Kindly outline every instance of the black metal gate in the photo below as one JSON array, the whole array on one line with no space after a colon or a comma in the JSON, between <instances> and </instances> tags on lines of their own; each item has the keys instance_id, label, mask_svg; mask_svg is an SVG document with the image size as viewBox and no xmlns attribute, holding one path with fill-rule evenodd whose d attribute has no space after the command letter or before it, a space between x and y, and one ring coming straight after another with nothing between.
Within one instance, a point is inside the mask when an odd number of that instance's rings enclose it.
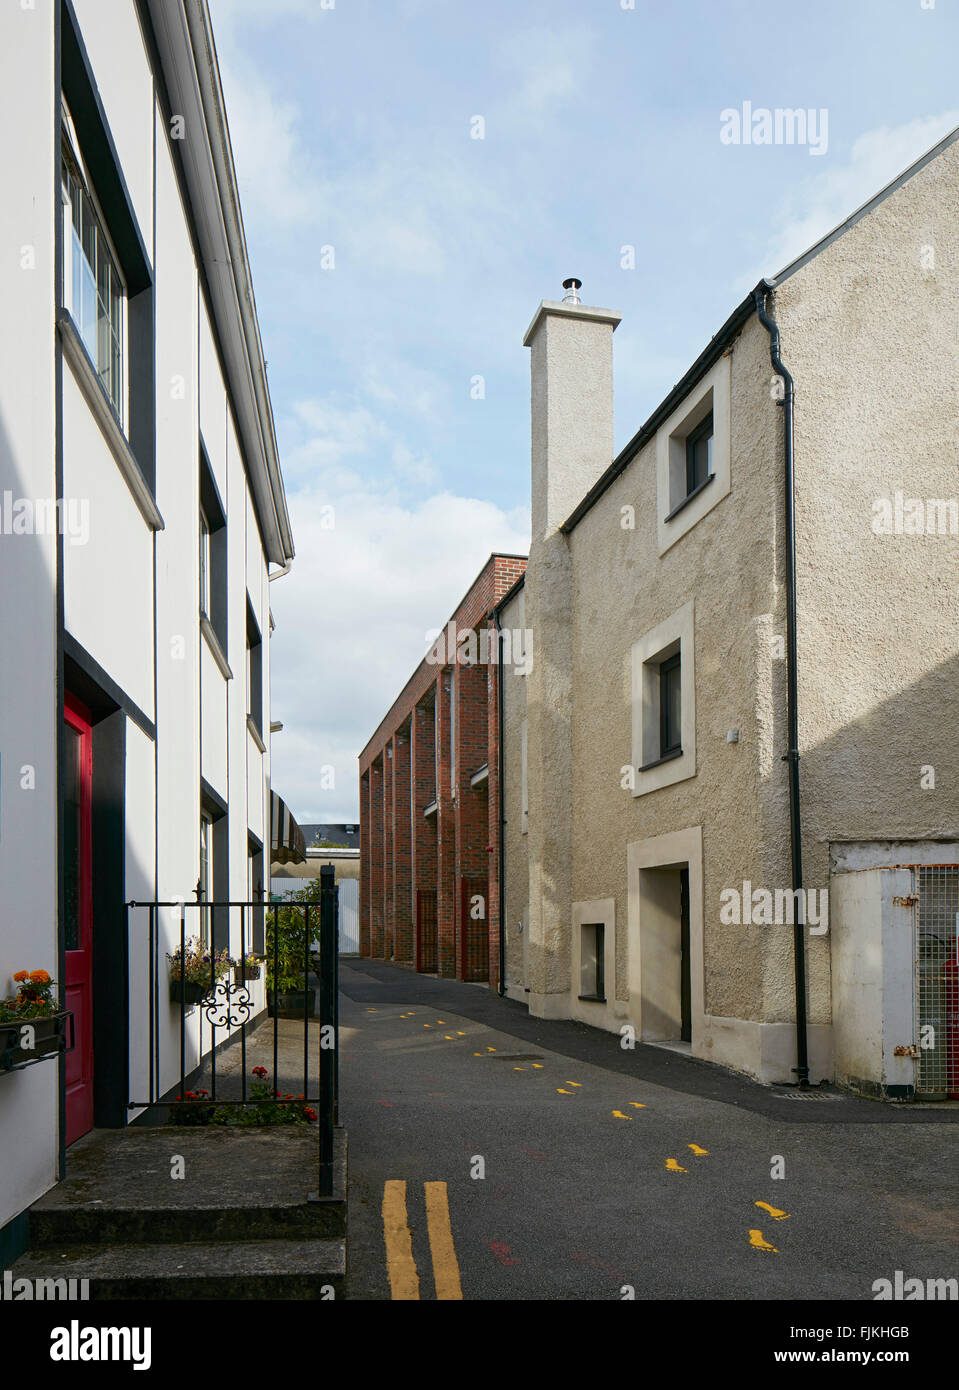
<instances>
[{"instance_id":1,"label":"black metal gate","mask_svg":"<svg viewBox=\"0 0 959 1390\"><path fill-rule=\"evenodd\" d=\"M318 901L128 902L127 917L132 980L146 977L148 1038L147 1097L129 1101L129 1109L169 1107L182 1123L205 1122L211 1112L223 1107L298 1106L300 1115L317 1119L319 1131L319 1196L331 1195L333 1174L333 1130L337 1120L338 1058L338 990L337 897L334 867L322 867ZM295 1091L280 1089L281 1066ZM237 959L229 951L235 942L240 946ZM302 1049L294 1042L302 1026ZM261 1063L272 1060L272 1073Z\"/></svg>"}]
</instances>

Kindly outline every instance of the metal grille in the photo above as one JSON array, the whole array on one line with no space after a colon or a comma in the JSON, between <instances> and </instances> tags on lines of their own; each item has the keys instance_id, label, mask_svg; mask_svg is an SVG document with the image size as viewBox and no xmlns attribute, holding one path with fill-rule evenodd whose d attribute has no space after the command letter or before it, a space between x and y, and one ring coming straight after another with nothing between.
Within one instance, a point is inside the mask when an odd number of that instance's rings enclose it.
<instances>
[{"instance_id":1,"label":"metal grille","mask_svg":"<svg viewBox=\"0 0 959 1390\"><path fill-rule=\"evenodd\" d=\"M959 912L959 866L916 866L917 903L916 915L916 973L918 1040L918 1092L926 1096L959 1098L959 939L957 935L957 916Z\"/></svg>"},{"instance_id":2,"label":"metal grille","mask_svg":"<svg viewBox=\"0 0 959 1390\"><path fill-rule=\"evenodd\" d=\"M434 975L438 971L437 948L437 906L435 890L419 890L417 894L417 971Z\"/></svg>"},{"instance_id":3,"label":"metal grille","mask_svg":"<svg viewBox=\"0 0 959 1390\"><path fill-rule=\"evenodd\" d=\"M469 982L487 982L489 973L488 958L488 945L487 879L477 877L462 879L461 911L462 941L462 979Z\"/></svg>"}]
</instances>

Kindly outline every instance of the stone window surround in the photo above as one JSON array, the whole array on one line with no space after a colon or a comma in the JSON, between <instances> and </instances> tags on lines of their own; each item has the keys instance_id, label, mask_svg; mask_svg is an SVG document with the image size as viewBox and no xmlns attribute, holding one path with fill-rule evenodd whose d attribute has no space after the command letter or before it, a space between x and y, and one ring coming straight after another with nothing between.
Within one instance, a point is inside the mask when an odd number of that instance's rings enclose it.
<instances>
[{"instance_id":1,"label":"stone window surround","mask_svg":"<svg viewBox=\"0 0 959 1390\"><path fill-rule=\"evenodd\" d=\"M694 637L694 599L690 601L633 644L631 651L632 675L632 765L635 770L633 796L638 797L696 775L696 727ZM653 761L646 751L659 746L659 661L677 652L681 658L681 707L682 753L642 770L645 764Z\"/></svg>"},{"instance_id":2,"label":"stone window surround","mask_svg":"<svg viewBox=\"0 0 959 1390\"><path fill-rule=\"evenodd\" d=\"M723 355L657 431L656 440L658 553L660 557L722 500L731 491L730 400L731 356ZM681 476L684 492L686 472L685 439L711 410L713 414L713 472L708 484L702 486L684 506L670 481Z\"/></svg>"}]
</instances>

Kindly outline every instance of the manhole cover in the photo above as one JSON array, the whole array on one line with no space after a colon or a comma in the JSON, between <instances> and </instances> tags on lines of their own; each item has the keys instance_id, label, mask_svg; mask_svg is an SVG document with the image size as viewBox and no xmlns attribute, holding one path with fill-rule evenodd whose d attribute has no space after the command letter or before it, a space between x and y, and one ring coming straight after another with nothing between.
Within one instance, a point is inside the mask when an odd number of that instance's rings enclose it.
<instances>
[{"instance_id":1,"label":"manhole cover","mask_svg":"<svg viewBox=\"0 0 959 1390\"><path fill-rule=\"evenodd\" d=\"M537 1061L541 1060L542 1054L506 1054L499 1053L495 1054L489 1054L489 1060L528 1061Z\"/></svg>"}]
</instances>

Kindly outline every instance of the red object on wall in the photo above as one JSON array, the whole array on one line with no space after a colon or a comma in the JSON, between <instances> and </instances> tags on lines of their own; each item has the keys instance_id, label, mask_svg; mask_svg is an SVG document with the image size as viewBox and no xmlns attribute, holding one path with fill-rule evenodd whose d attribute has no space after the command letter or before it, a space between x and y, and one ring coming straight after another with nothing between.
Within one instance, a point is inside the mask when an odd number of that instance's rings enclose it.
<instances>
[{"instance_id":1,"label":"red object on wall","mask_svg":"<svg viewBox=\"0 0 959 1390\"><path fill-rule=\"evenodd\" d=\"M66 1085L66 1145L72 1144L94 1126L93 1090L92 922L92 729L90 712L77 700L67 693L64 710L64 751L65 755L63 843L65 957L65 1007L74 1014L74 1047L65 1057Z\"/></svg>"},{"instance_id":2,"label":"red object on wall","mask_svg":"<svg viewBox=\"0 0 959 1390\"><path fill-rule=\"evenodd\" d=\"M946 964L944 969L946 1005L946 1061L947 1093L950 1099L959 1099L959 963L955 958ZM959 953L959 937L955 946Z\"/></svg>"}]
</instances>

